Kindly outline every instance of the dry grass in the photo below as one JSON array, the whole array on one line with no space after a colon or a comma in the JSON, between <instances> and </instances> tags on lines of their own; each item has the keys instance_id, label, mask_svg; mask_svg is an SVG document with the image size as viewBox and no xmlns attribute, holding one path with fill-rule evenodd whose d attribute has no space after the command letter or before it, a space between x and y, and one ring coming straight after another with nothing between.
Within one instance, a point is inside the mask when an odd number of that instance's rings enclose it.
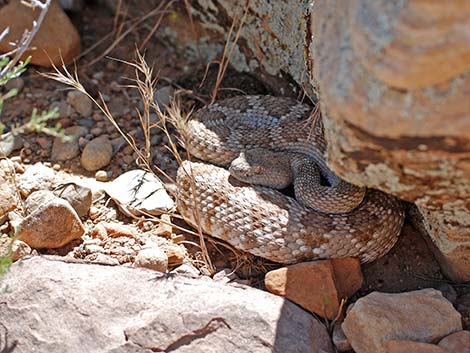
<instances>
[{"instance_id":1,"label":"dry grass","mask_svg":"<svg viewBox=\"0 0 470 353\"><path fill-rule=\"evenodd\" d=\"M179 104L175 101L168 107L167 113L163 113L154 99L156 83L158 79L155 75L151 67L147 64L143 55L136 48L136 58L134 62L120 61L133 68L135 77L131 80L132 84L127 87L137 88L140 94L143 105L143 112L136 109L144 135L144 146L139 147L133 137L122 130L112 115L103 98L100 92L98 101L81 85L76 69L73 74L63 65L60 69L53 65L54 72L46 73L42 75L71 87L87 95L117 130L125 140L132 148L138 157L138 165L148 171L153 173L155 169L157 178L162 175L174 183L173 179L157 166L152 165L152 157L150 140L152 128L160 128L164 133L168 140L167 148L173 155L180 166L184 159L180 156L178 148L179 144L184 144L184 141L177 142L168 129L170 125L174 125L177 129L181 129L185 121L189 118L189 114L184 114L179 107ZM194 215L198 225L197 234L188 229L180 229L186 232L199 235L199 243L197 245L201 250L203 266L210 275L216 272L209 255L200 223L200 216L198 212L198 207L195 205L193 209ZM153 111L159 118L159 122L158 126L150 124L150 115ZM190 176L192 183L194 189L194 179ZM172 227L181 228L173 224L171 224ZM191 158L188 154L187 159ZM201 267L200 263L197 267Z\"/></svg>"},{"instance_id":2,"label":"dry grass","mask_svg":"<svg viewBox=\"0 0 470 353\"><path fill-rule=\"evenodd\" d=\"M54 72L43 74L47 78L55 80L86 94L112 124L131 147L138 157L138 165L148 171L152 172L156 171L157 176L163 176L175 184L174 180L157 166L152 165L152 154L150 140L152 128L160 128L166 136L168 141L167 148L181 167L184 158L191 161L191 157L188 153L183 159L179 153L179 146L184 146L187 139L185 135L185 123L190 117L192 112L183 112L177 99L173 100L164 114L154 99L155 89L158 79L150 66L146 63L144 55L137 48L134 62L117 60L131 67L134 71L134 76L129 87L138 89L143 105L142 113L136 109L143 132L145 141L143 146L138 146L133 137L122 130L110 112L101 94L97 100L88 93L80 82L76 70L72 74L64 64L60 69L53 65ZM229 64L247 17L251 0L247 0L244 9L243 15L235 17L230 28L221 58L217 63L218 67L217 77L211 95L212 102L216 100L220 86ZM88 67L110 53L130 32L138 27L140 23L154 16L159 16L155 24L149 32L140 47L147 42L157 29L172 2L161 2L159 7L142 18L127 23L128 28L124 30L123 24L116 15L114 23L116 36L114 42L103 53L87 64ZM201 225L201 216L198 210L197 200L193 199L193 217L196 221L196 232L176 225L172 223L171 226L184 232L198 236L199 243L189 242L201 250L193 260L195 265L201 269L203 273L211 275L215 273L215 268L211 261ZM220 241L209 238L215 247L222 246L234 253L236 260L235 270L243 266L251 267L256 271L260 270L251 255L247 255ZM159 118L158 124L150 125L150 113L155 113ZM170 133L169 126L174 126L180 134L179 141ZM194 196L195 186L191 171L185 171L188 175ZM121 13L122 2L118 2L119 13ZM194 24L190 15L192 29L195 34ZM188 12L190 3L185 2ZM172 217L182 217L177 214L173 214ZM162 219L156 221L165 223ZM124 9L124 15L128 11Z\"/></svg>"},{"instance_id":3,"label":"dry grass","mask_svg":"<svg viewBox=\"0 0 470 353\"><path fill-rule=\"evenodd\" d=\"M83 66L87 67L92 66L110 54L112 50L116 48L128 35L137 30L148 20L154 17L157 17L154 24L149 32L139 46L139 49L143 49L159 27L164 17L169 13L168 9L173 5L174 0L165 2L163 1L154 9L146 14L144 16L127 20L128 14L128 4L122 11L122 1L120 0L117 5L113 26L113 31L105 36L88 49L82 52L78 58L82 58L111 37L114 38L111 44L100 54Z\"/></svg>"},{"instance_id":4,"label":"dry grass","mask_svg":"<svg viewBox=\"0 0 470 353\"><path fill-rule=\"evenodd\" d=\"M250 5L250 0L247 0L245 5L243 14L241 20L239 16L234 16L231 26L228 32L227 37L221 57L219 61L213 61L207 65L203 79L200 85L200 88L204 82L208 72L210 64L218 64L218 70L216 80L211 95L211 103L215 102L222 82L233 54L233 53L241 34L241 31L245 23L248 12ZM232 41L232 37L234 30L238 26L237 30Z\"/></svg>"}]
</instances>

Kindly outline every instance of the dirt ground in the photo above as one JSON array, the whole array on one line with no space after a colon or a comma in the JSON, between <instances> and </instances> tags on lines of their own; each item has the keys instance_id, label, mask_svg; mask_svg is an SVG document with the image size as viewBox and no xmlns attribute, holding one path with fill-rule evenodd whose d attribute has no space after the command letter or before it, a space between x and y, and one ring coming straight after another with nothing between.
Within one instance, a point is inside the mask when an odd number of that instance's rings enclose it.
<instances>
[{"instance_id":1,"label":"dirt ground","mask_svg":"<svg viewBox=\"0 0 470 353\"><path fill-rule=\"evenodd\" d=\"M406 221L399 241L389 254L376 262L362 266L366 283L352 301L373 291L400 292L429 287L440 289L462 314L465 329L470 329L470 286L457 284L446 280L422 236ZM77 62L78 74L82 83L95 97L100 91L106 98L110 108L122 129L134 136L138 145L144 143L135 111L140 99L136 89L123 87L132 83L129 79L134 76L133 69L124 63L104 58L91 65L87 65L109 45L109 41L97 47ZM167 42L158 38L150 41L145 50L147 63L154 65L154 70L159 73L159 88L172 83L180 92L179 98L185 110L199 107L210 101L210 92L214 84L216 66L210 71L204 83L200 87L206 63L190 63ZM33 108L48 109L55 103L65 101L67 92L63 85L40 76L37 71L48 71L31 66L24 76L25 86L17 97L7 102L1 120L6 124L20 124L28 118ZM237 267L237 275L252 285L263 289L263 273L278 266L260 259L228 250L224 247L209 242L209 249L214 265L219 269ZM84 51L106 35L113 26L113 14L107 9L90 4L80 15L72 15L72 19L80 33ZM221 86L220 98L241 94L270 94L270 88L248 74L241 75L229 69ZM39 161L50 162L51 149L53 138L44 134L30 133L23 135L24 148L14 154L21 154L23 164L32 164ZM177 163L165 146L168 141L161 131L155 129L154 133L160 136L154 151L154 162L171 177L175 176ZM141 42L145 34L134 30L108 55L122 60L133 61L135 44ZM112 163L106 169L114 178L126 171L135 168L137 164L126 157L124 146L113 158ZM95 176L81 167L79 157L61 164L61 170L69 173L91 177ZM67 116L59 119L63 127L78 125L89 126L94 124L94 120L75 116ZM120 135L103 116L101 128L114 139ZM197 259L199 249L195 246L188 245L189 252ZM200 241L188 233L186 239L195 243ZM174 219L175 224L189 227L180 220Z\"/></svg>"}]
</instances>

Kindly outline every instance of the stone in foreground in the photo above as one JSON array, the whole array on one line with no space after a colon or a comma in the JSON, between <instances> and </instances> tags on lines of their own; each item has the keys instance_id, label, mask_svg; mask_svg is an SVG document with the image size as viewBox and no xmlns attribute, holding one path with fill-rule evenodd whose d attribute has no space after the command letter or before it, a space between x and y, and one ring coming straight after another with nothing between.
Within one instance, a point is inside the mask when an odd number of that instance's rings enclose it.
<instances>
[{"instance_id":1,"label":"stone in foreground","mask_svg":"<svg viewBox=\"0 0 470 353\"><path fill-rule=\"evenodd\" d=\"M461 315L454 308L451 303L442 296L441 292L433 289L424 289L416 291L395 294L374 292L358 300L348 313L342 325L345 334L354 350L359 353L387 353L386 342L390 340L408 340L426 343L432 343L451 333L462 330Z\"/></svg>"},{"instance_id":2,"label":"stone in foreground","mask_svg":"<svg viewBox=\"0 0 470 353\"><path fill-rule=\"evenodd\" d=\"M334 353L326 328L309 314L287 300L262 291L246 287L234 287L210 281L205 281L176 276L164 276L150 270L63 262L56 257L43 256L30 258L13 265L1 283L0 288L9 288L2 295L2 304L0 308L0 325L8 334L8 339L0 349L8 351L15 345L14 353L39 352L59 353L86 352L113 353L136 352L145 353L169 351L174 352L228 352L232 353L263 352Z\"/></svg>"},{"instance_id":3,"label":"stone in foreground","mask_svg":"<svg viewBox=\"0 0 470 353\"><path fill-rule=\"evenodd\" d=\"M359 260L354 258L343 258L301 263L285 267L268 272L265 277L265 284L267 289L273 293L285 297L304 308L320 316L325 317L331 320L335 318L340 308L341 300L352 296L356 291L360 289L363 283L363 277L361 272Z\"/></svg>"}]
</instances>

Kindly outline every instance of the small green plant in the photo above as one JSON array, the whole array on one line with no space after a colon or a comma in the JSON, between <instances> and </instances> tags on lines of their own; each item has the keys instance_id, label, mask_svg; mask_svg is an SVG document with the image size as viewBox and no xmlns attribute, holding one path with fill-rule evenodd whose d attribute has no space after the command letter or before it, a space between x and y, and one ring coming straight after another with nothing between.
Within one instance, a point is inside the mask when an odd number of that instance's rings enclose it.
<instances>
[{"instance_id":1,"label":"small green plant","mask_svg":"<svg viewBox=\"0 0 470 353\"><path fill-rule=\"evenodd\" d=\"M6 251L6 253L1 256L0 257L0 278L6 273L12 264L13 262L12 256L13 254L12 248L13 242L13 238L8 245Z\"/></svg>"},{"instance_id":2,"label":"small green plant","mask_svg":"<svg viewBox=\"0 0 470 353\"><path fill-rule=\"evenodd\" d=\"M0 87L5 86L10 80L18 77L25 71L27 66L31 59L29 56L25 61L18 64L14 66L9 70L7 70L3 76L0 76ZM4 93L0 93L0 116L3 109L4 101L17 95L18 94L18 90L14 88ZM0 57L0 71L7 67L11 59L8 57ZM0 133L2 132L5 126L0 122Z\"/></svg>"}]
</instances>

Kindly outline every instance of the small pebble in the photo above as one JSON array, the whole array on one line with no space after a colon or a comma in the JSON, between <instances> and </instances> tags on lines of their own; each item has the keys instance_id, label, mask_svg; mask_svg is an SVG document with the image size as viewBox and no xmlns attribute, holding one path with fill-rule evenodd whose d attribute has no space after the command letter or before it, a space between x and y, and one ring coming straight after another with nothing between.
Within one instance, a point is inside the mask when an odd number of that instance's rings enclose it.
<instances>
[{"instance_id":1,"label":"small pebble","mask_svg":"<svg viewBox=\"0 0 470 353\"><path fill-rule=\"evenodd\" d=\"M100 215L101 214L100 209L94 206L92 206L89 211L89 216L91 220L93 220L97 219Z\"/></svg>"},{"instance_id":2,"label":"small pebble","mask_svg":"<svg viewBox=\"0 0 470 353\"><path fill-rule=\"evenodd\" d=\"M137 255L135 259L134 265L137 267L142 267L150 269L161 272L166 272L168 268L168 258L164 251L157 246L152 246L141 250Z\"/></svg>"},{"instance_id":3,"label":"small pebble","mask_svg":"<svg viewBox=\"0 0 470 353\"><path fill-rule=\"evenodd\" d=\"M21 92L25 84L23 79L21 77L17 77L10 80L5 84L5 88L7 92L13 89L15 89L19 92L17 93Z\"/></svg>"},{"instance_id":4,"label":"small pebble","mask_svg":"<svg viewBox=\"0 0 470 353\"><path fill-rule=\"evenodd\" d=\"M95 136L95 137L101 135L103 133L103 129L102 129L98 127L94 127L96 128L92 128L90 132L91 132L91 134Z\"/></svg>"},{"instance_id":5,"label":"small pebble","mask_svg":"<svg viewBox=\"0 0 470 353\"><path fill-rule=\"evenodd\" d=\"M95 174L95 179L98 181L104 182L108 181L108 176L106 171L102 170L98 170Z\"/></svg>"},{"instance_id":6,"label":"small pebble","mask_svg":"<svg viewBox=\"0 0 470 353\"><path fill-rule=\"evenodd\" d=\"M86 95L78 91L70 91L67 95L67 103L71 105L82 117L87 117L91 116L93 109L93 104L90 98Z\"/></svg>"}]
</instances>

